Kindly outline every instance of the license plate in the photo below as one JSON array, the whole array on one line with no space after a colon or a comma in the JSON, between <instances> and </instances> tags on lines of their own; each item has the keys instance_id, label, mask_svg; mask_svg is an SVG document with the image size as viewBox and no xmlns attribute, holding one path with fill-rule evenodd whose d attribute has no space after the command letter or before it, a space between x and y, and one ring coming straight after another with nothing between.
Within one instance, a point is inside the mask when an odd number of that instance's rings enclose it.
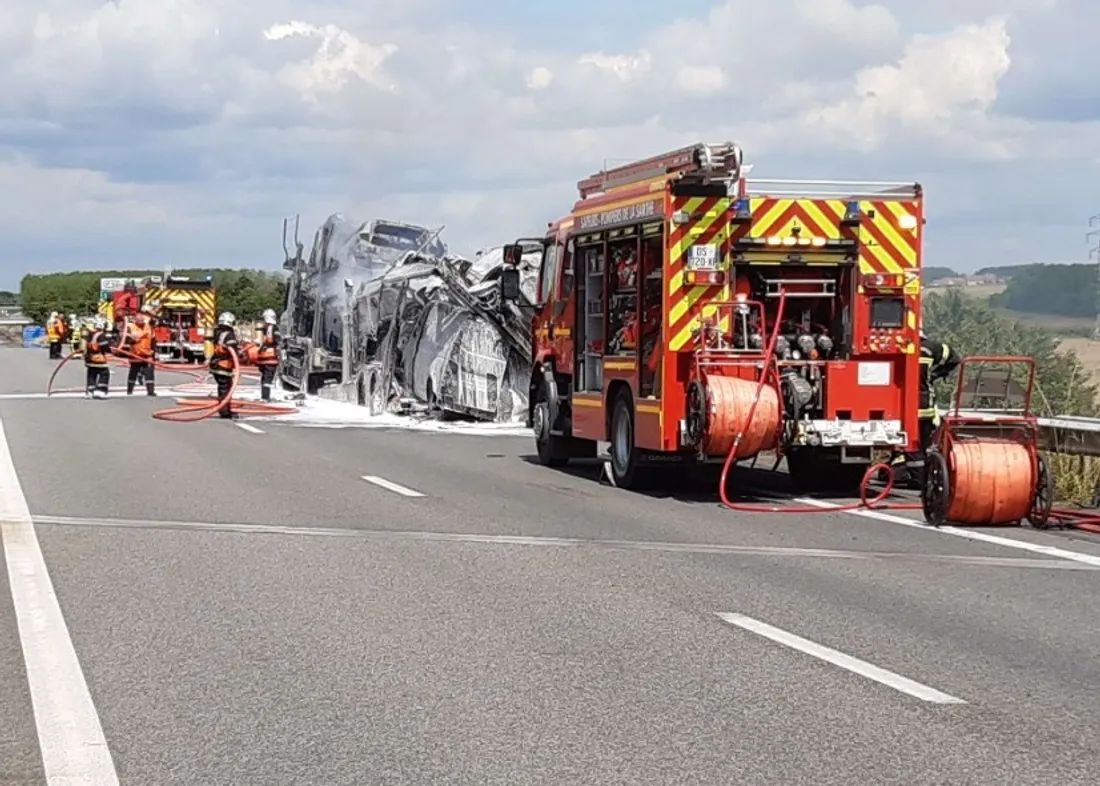
<instances>
[{"instance_id":1,"label":"license plate","mask_svg":"<svg viewBox=\"0 0 1100 786\"><path fill-rule=\"evenodd\" d=\"M719 250L717 244L709 244L707 245L697 245L689 247L688 263L688 267L692 269L713 269L718 267L719 257Z\"/></svg>"}]
</instances>

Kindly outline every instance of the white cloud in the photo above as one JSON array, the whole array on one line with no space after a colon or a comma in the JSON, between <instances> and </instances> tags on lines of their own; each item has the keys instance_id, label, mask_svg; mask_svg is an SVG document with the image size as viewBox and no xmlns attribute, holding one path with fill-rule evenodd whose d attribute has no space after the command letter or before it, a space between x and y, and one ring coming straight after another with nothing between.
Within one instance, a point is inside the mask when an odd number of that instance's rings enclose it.
<instances>
[{"instance_id":1,"label":"white cloud","mask_svg":"<svg viewBox=\"0 0 1100 786\"><path fill-rule=\"evenodd\" d=\"M534 90L543 90L550 86L553 80L553 72L547 68L540 66L533 69L529 74L527 80L527 86Z\"/></svg>"},{"instance_id":2,"label":"white cloud","mask_svg":"<svg viewBox=\"0 0 1100 786\"><path fill-rule=\"evenodd\" d=\"M317 51L309 61L290 63L279 70L279 79L312 101L319 100L319 93L338 93L352 78L392 91L396 86L382 71L383 64L399 49L395 44L385 43L375 46L359 40L355 35L332 24L317 26L297 21L273 25L263 32L268 41L278 41L297 36L321 39Z\"/></svg>"},{"instance_id":3,"label":"white cloud","mask_svg":"<svg viewBox=\"0 0 1100 786\"><path fill-rule=\"evenodd\" d=\"M213 2L205 1L7 0L0 16L0 229L43 268L71 267L72 236L87 238L87 264L142 259L151 249L255 265L279 263L278 230L283 215L302 210L309 232L330 210L363 211L447 226L445 239L462 251L534 232L570 207L576 181L601 166L701 139L740 141L761 176L919 179L929 192L929 250L936 264L975 266L1079 253L1097 167L1095 144L1100 107L1087 33L1100 18L1100 8L1083 0L881 0L774 0L766 5L724 0L697 17L639 11L628 35L604 36L602 49L568 50L568 38L507 25L455 0ZM622 30L622 21L580 4L593 29ZM24 273L23 257L0 266L0 289ZM70 228L62 245L52 227L60 219Z\"/></svg>"}]
</instances>

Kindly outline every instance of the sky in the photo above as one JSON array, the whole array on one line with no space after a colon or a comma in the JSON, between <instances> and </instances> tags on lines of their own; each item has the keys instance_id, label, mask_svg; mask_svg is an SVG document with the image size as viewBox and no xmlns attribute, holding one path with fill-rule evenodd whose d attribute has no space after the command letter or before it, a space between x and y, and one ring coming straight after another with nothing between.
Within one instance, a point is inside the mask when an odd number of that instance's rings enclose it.
<instances>
[{"instance_id":1,"label":"sky","mask_svg":"<svg viewBox=\"0 0 1100 786\"><path fill-rule=\"evenodd\" d=\"M11 290L25 273L129 267L280 267L282 218L299 214L305 246L326 216L337 211L357 220L382 217L439 227L452 250L464 254L538 232L573 205L577 181L599 168L696 142L736 141L759 177L921 181L927 193L926 263L966 271L997 264L1087 261L1089 216L1100 212L1100 85L1093 48L1100 6L1091 0L724 0L524 0L268 0L262 3L227 0L4 0L0 7L0 286Z\"/></svg>"}]
</instances>

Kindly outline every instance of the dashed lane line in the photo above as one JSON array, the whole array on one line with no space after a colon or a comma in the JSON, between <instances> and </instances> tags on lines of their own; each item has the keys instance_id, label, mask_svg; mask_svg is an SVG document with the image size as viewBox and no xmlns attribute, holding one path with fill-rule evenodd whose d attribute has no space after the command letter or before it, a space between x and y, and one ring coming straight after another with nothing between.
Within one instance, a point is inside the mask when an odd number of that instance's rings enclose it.
<instances>
[{"instance_id":1,"label":"dashed lane line","mask_svg":"<svg viewBox=\"0 0 1100 786\"><path fill-rule=\"evenodd\" d=\"M365 475L361 478L367 482L390 491L399 495L411 498L424 498L426 495L418 491L378 476L370 475Z\"/></svg>"},{"instance_id":2,"label":"dashed lane line","mask_svg":"<svg viewBox=\"0 0 1100 786\"><path fill-rule=\"evenodd\" d=\"M777 643L888 687L925 702L944 705L958 705L968 703L961 699L849 655L814 642L739 613L717 613L718 617L728 624L756 634Z\"/></svg>"}]
</instances>

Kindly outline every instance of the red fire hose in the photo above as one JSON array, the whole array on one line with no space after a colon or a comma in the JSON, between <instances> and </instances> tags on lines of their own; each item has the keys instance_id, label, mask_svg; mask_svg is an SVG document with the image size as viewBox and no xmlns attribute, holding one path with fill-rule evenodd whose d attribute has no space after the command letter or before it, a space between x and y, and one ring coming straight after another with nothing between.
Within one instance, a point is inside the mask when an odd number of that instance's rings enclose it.
<instances>
[{"instance_id":1,"label":"red fire hose","mask_svg":"<svg viewBox=\"0 0 1100 786\"><path fill-rule=\"evenodd\" d=\"M922 505L915 503L883 503L894 487L894 474L891 466L880 463L872 465L865 474L860 485L860 500L853 504L826 508L806 505L796 506L780 506L761 503L739 503L731 500L727 492L729 472L737 460L737 452L746 430L751 423L772 369L775 351L785 305L785 292L780 291L774 327L768 339L763 362L763 368L757 384L754 397L746 417L724 462L720 480L719 491L722 504L733 510L741 512L753 512L811 514L846 512L862 509L904 509L915 510L922 509ZM886 472L886 483L878 493L871 497L871 483L881 470Z\"/></svg>"},{"instance_id":2,"label":"red fire hose","mask_svg":"<svg viewBox=\"0 0 1100 786\"><path fill-rule=\"evenodd\" d=\"M67 388L54 390L53 385L57 376L63 367L74 358L82 356L82 352L78 350L71 353L64 358L57 364L48 381L46 392L48 397L54 393L73 392L84 392L85 388ZM197 367L181 367L176 365L162 363L155 361L146 361L151 363L156 369L190 376L196 382L202 382L206 375L205 370L201 372L190 370ZM128 366L131 359L145 360L125 350L118 348L113 348L111 360L118 366Z\"/></svg>"},{"instance_id":3,"label":"red fire hose","mask_svg":"<svg viewBox=\"0 0 1100 786\"><path fill-rule=\"evenodd\" d=\"M229 347L233 363L233 381L228 395L223 399L213 397L198 399L177 399L178 406L153 413L155 419L173 422L196 422L214 417L230 405L235 412L245 415L276 415L291 414L297 411L296 407L271 404L254 400L233 398L243 375L239 355ZM206 370L199 372L156 361L150 361L122 348L112 348L110 359L118 365L128 366L131 359L151 363L155 369L188 375L197 383L203 382L207 375ZM72 359L83 354L75 350L60 361L49 378L46 393L48 397L56 392L84 392L84 388L55 391L53 385L61 369Z\"/></svg>"},{"instance_id":4,"label":"red fire hose","mask_svg":"<svg viewBox=\"0 0 1100 786\"><path fill-rule=\"evenodd\" d=\"M807 505L795 506L780 506L761 503L735 503L728 497L727 488L729 472L737 460L736 456L737 450L754 415L771 372L775 349L785 304L785 293L781 292L779 297L776 321L765 352L763 371L758 381L753 400L741 429L737 435L724 463L720 481L719 492L722 504L733 510L741 512L754 512L808 514L848 512L864 509L920 510L924 507L918 503L888 503L884 502L893 489L895 481L894 469L887 464L878 463L869 467L860 484L860 498L858 502L840 506L825 508ZM1100 535L1100 515L1064 507L1051 509L1050 521L1058 527L1079 529ZM881 490L871 496L871 483L880 472L885 472L886 480Z\"/></svg>"},{"instance_id":5,"label":"red fire hose","mask_svg":"<svg viewBox=\"0 0 1100 786\"><path fill-rule=\"evenodd\" d=\"M238 354L232 347L228 347L233 364L233 377L229 391L224 398L211 397L198 399L177 399L178 406L153 413L155 419L173 422L182 422L193 423L214 417L230 406L233 412L245 415L279 415L296 413L297 407L271 404L255 400L234 398L241 378L241 364Z\"/></svg>"}]
</instances>

